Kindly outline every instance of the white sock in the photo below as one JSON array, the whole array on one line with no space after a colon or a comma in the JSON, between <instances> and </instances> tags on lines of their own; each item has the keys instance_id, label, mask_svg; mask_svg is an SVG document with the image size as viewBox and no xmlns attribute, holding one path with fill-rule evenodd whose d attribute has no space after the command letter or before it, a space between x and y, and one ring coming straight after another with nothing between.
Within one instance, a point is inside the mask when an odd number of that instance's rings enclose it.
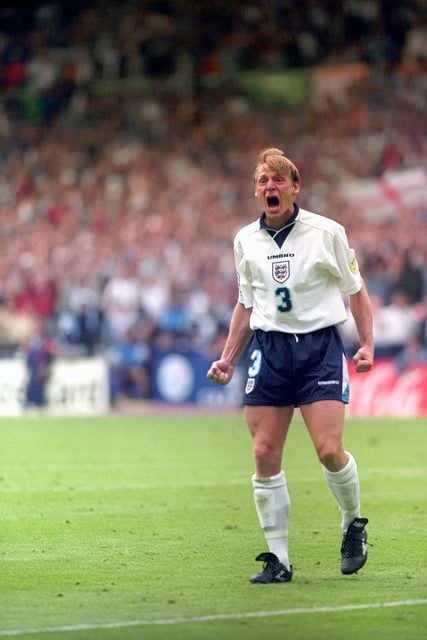
<instances>
[{"instance_id":1,"label":"white sock","mask_svg":"<svg viewBox=\"0 0 427 640\"><path fill-rule=\"evenodd\" d=\"M346 452L349 458L348 462L344 468L337 472L331 472L323 466L324 476L331 491L335 497L342 513L342 527L343 533L345 533L351 521L356 517L360 517L360 494L358 472L355 460L349 452Z\"/></svg>"},{"instance_id":2,"label":"white sock","mask_svg":"<svg viewBox=\"0 0 427 640\"><path fill-rule=\"evenodd\" d=\"M261 527L263 530L268 547L270 552L275 554L283 565L288 569L290 568L288 553L288 521L290 509L290 500L284 472L282 471L273 477L261 478L252 477L253 492L256 509Z\"/></svg>"}]
</instances>

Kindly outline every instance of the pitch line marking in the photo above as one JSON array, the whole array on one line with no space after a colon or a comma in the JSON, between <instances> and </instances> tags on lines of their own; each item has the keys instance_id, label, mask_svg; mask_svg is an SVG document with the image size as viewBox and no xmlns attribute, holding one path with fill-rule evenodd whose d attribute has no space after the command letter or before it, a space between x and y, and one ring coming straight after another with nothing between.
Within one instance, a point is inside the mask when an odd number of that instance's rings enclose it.
<instances>
[{"instance_id":1,"label":"pitch line marking","mask_svg":"<svg viewBox=\"0 0 427 640\"><path fill-rule=\"evenodd\" d=\"M213 622L219 621L269 617L325 613L336 613L352 611L422 605L427 603L427 598L423 599L416 599L378 603L372 603L335 606L326 606L309 608L294 608L272 611L214 614L202 616L181 617L147 620L123 621L103 623L67 625L55 627L4 630L0 630L0 637L10 637L22 635L33 635L51 633L60 633L106 629L120 629L143 626L159 626Z\"/></svg>"}]
</instances>

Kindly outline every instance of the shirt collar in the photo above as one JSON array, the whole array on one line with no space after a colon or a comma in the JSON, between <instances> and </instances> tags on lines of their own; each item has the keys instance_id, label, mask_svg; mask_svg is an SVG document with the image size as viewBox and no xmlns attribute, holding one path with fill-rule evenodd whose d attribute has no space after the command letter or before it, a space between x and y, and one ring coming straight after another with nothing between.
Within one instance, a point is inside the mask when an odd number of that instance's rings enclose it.
<instances>
[{"instance_id":1,"label":"shirt collar","mask_svg":"<svg viewBox=\"0 0 427 640\"><path fill-rule=\"evenodd\" d=\"M294 210L292 215L282 229L276 230L274 230L276 233L282 230L293 224L297 220L299 212L299 206L298 204L294 202L293 204ZM261 229L271 229L267 224L266 219L266 215L264 211L259 218L260 226Z\"/></svg>"}]
</instances>

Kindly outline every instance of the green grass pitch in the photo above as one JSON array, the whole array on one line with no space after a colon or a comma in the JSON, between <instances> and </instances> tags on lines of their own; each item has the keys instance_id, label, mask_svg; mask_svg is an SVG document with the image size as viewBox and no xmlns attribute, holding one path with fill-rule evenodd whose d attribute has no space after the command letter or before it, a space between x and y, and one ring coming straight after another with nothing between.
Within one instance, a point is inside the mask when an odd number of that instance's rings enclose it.
<instances>
[{"instance_id":1,"label":"green grass pitch","mask_svg":"<svg viewBox=\"0 0 427 640\"><path fill-rule=\"evenodd\" d=\"M0 479L0 638L59 640L214 640L272 640L287 638L294 640L370 640L424 640L427 636L427 479L426 456L427 426L424 420L394 419L348 419L345 444L357 459L361 482L363 515L369 516L369 558L365 569L347 578L339 573L340 515L325 482L303 423L296 419L290 431L284 463L292 502L290 546L295 578L290 584L252 585L247 580L259 567L253 558L266 548L255 514L250 480L253 472L251 445L241 414L224 414L56 419L39 417L2 419L0 427L1 456Z\"/></svg>"}]
</instances>

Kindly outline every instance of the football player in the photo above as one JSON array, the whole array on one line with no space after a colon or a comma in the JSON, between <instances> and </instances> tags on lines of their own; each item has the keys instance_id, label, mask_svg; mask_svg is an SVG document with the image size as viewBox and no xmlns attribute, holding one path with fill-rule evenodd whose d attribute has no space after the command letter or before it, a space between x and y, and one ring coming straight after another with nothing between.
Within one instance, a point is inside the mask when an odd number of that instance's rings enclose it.
<instances>
[{"instance_id":1,"label":"football player","mask_svg":"<svg viewBox=\"0 0 427 640\"><path fill-rule=\"evenodd\" d=\"M262 570L251 578L252 583L291 582L293 570L288 551L288 527L290 499L282 463L285 442L295 407L299 408L321 464L326 481L342 512L341 573L353 574L363 567L367 559L367 519L361 516L358 470L355 459L344 447L345 404L349 402L349 385L346 359L337 326L348 319L342 295L347 295L360 340L360 347L352 358L356 370L362 373L372 369L374 352L371 303L353 251L350 247L343 226L328 218L299 207L296 201L300 188L300 176L297 168L281 149L269 148L260 153L254 174L255 194L262 211L258 219L239 230L234 240L234 252L239 285L239 296L233 312L227 340L219 360L212 363L207 375L216 384L228 384L236 364L246 349L250 359L243 402L246 422L252 437L255 469L252 481L255 506L268 548L255 559L263 562Z\"/></svg>"}]
</instances>

